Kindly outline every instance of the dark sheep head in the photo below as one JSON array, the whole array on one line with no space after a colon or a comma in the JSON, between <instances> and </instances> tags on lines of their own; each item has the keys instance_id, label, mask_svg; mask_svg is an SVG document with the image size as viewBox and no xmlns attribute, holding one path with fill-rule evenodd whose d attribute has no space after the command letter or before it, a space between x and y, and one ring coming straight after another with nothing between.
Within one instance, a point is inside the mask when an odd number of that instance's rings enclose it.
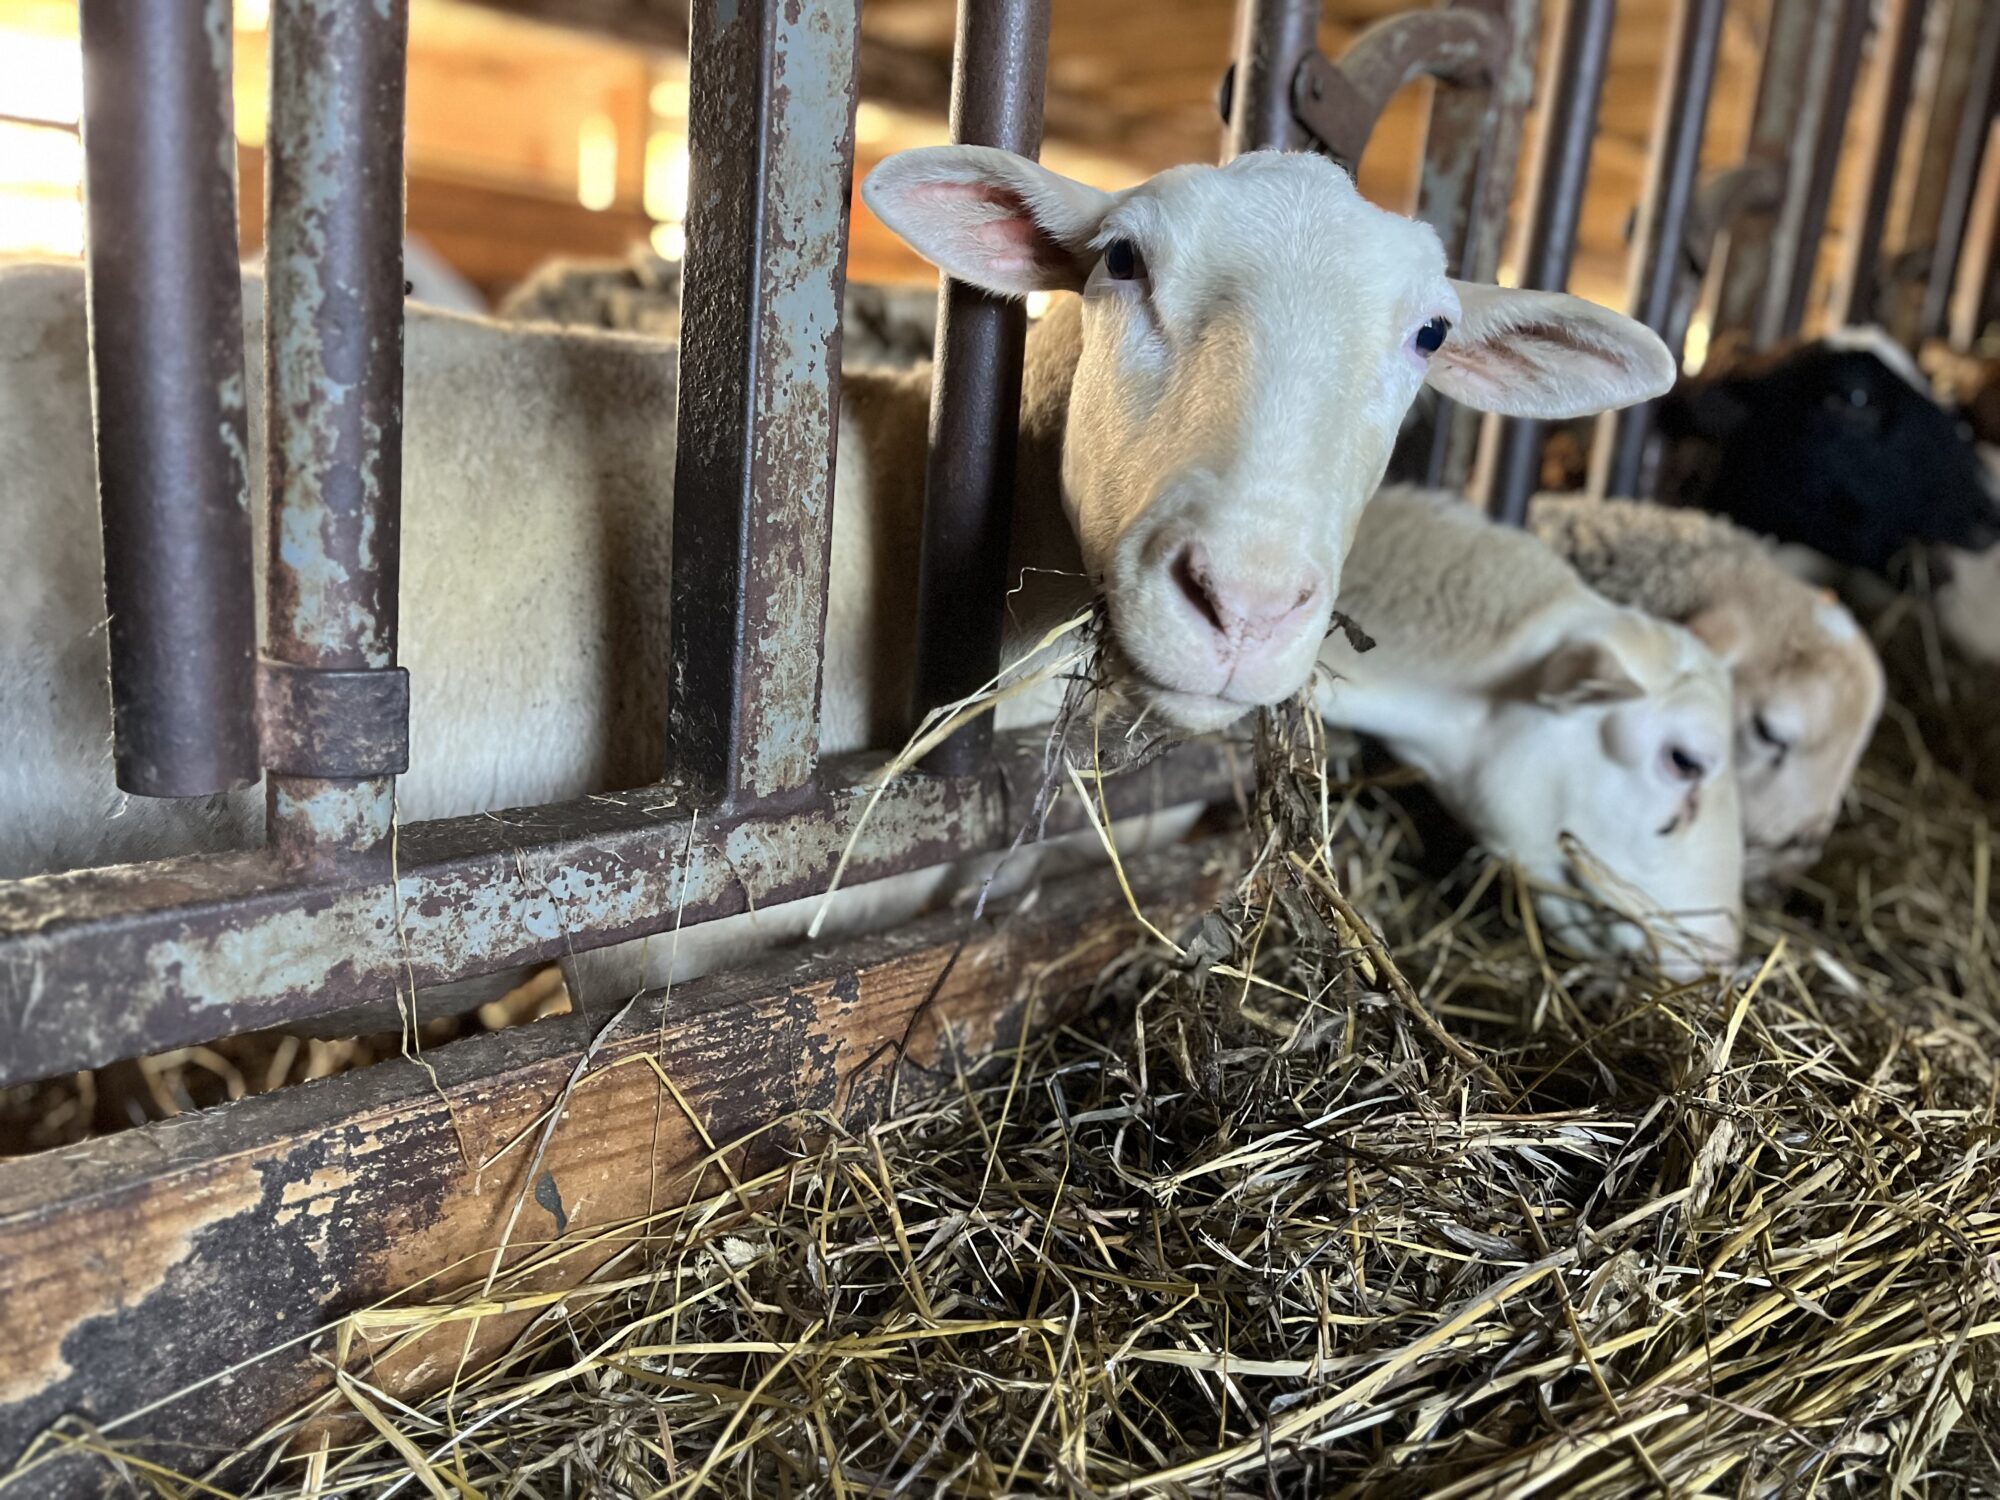
<instances>
[{"instance_id":1,"label":"dark sheep head","mask_svg":"<svg viewBox=\"0 0 2000 1500\"><path fill-rule=\"evenodd\" d=\"M1978 550L2000 540L2000 504L1989 490L1970 428L1884 359L1866 348L1814 342L1775 359L1758 360L1687 382L1661 402L1658 427L1668 446L1661 490L1670 500L1720 513L1755 531L1813 548L1841 562L1886 575L1904 547L1913 544Z\"/></svg>"}]
</instances>

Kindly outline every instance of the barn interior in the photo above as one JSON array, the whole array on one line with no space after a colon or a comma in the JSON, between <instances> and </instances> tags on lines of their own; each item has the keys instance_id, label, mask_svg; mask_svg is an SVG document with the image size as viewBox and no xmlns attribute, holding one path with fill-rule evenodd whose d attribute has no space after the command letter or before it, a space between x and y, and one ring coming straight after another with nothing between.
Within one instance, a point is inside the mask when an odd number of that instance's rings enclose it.
<instances>
[{"instance_id":1,"label":"barn interior","mask_svg":"<svg viewBox=\"0 0 2000 1500\"><path fill-rule=\"evenodd\" d=\"M1179 736L1104 716L1105 605L1051 635L1057 728L989 729L1000 638L967 647L940 620L1003 603L979 571L926 581L948 495L996 484L982 408L1007 405L1008 313L946 353L929 466L902 583L923 641L956 639L920 723L823 755L813 673L798 772L771 769L802 661L831 661L825 578L798 591L831 531L758 523L752 495L832 503L826 370L772 374L749 334L678 368L680 437L707 421L735 445L703 524L740 551L635 574L679 610L715 598L729 628L671 658L723 726L661 728L669 763L427 819L381 797L382 825L350 859L281 802L305 784L392 788L394 754L332 756L271 668L279 613L242 574L271 842L187 849L0 873L0 1500L19 1495L1605 1495L2000 1493L2000 914L1991 879L2000 760L2000 18L1981 0L1322 0L1315 43L1335 63L1418 10L1531 18L1520 108L1505 119L1501 75L1417 77L1340 142L1301 103L1284 144L1334 155L1373 204L1420 217L1481 140L1511 141L1485 272L1500 288L1565 290L1661 335L1674 387L1617 415L1462 422L1420 400L1389 473L1464 495L1509 535L1552 490L1682 511L1819 443L1798 535L1723 504L1765 570L1864 642L1887 697L1842 684L1802 713L1861 723L1830 817L1748 888L1734 961L1702 967L1569 950L1546 927L1546 880L1466 827L1448 788L1291 695L1225 732ZM700 109L744 134L800 105L766 77L762 110L700 90L700 43L759 13L781 46L819 36L820 0L372 0L408 32L400 156L408 313L467 314L500 340L549 322L616 336L601 389L673 393L681 310L841 292L816 254L844 254L848 354L904 366L932 355L939 270L861 199L862 181L897 153L949 144L966 17L1046 17L1039 161L1111 192L1228 155L1246 32L1296 0L857 0L847 211L773 291L774 238L702 266ZM111 0L0 0L0 362L0 455L43 368L8 328L7 275L75 271L72 372L96 402L101 472L117 462L101 314L84 341L81 263L110 237L87 195L86 31ZM329 0L157 0L227 15L236 256L259 269L287 214L272 190L274 24ZM960 883L888 925L863 918L678 977L704 926L951 861ZM593 471L606 491L673 471L674 411L620 413L604 440L666 445ZM1083 852L1019 888L963 875L1037 830ZM528 621L572 607L531 568L486 582ZM389 716L407 758L418 685L330 703ZM104 575L119 517L174 508L103 480ZM0 642L0 685L55 677L29 638ZM1983 482L1994 517L1943 516L1928 488ZM1461 89L1486 110L1459 158L1437 149ZM419 410L415 353L383 377L396 422ZM1778 401L1803 351L1845 383ZM1778 743L1737 676L1743 756ZM101 740L134 707L112 645ZM1193 830L1156 848L1146 818L1198 802ZM120 738L113 819L147 796ZM1755 653L1675 617L1727 671ZM733 425L750 391L807 402ZM103 669L118 581L83 655ZM890 289L859 337L854 287ZM403 481L405 519L445 463ZM726 191L782 194L776 169Z\"/></svg>"},{"instance_id":2,"label":"barn interior","mask_svg":"<svg viewBox=\"0 0 2000 1500\"><path fill-rule=\"evenodd\" d=\"M679 6L624 0L578 5L528 0L419 0L412 6L407 139L409 235L491 306L551 258L619 258L643 244L677 260L686 205L686 21ZM1227 0L1079 3L1052 6L1044 156L1057 169L1115 189L1167 167L1214 156L1222 128L1216 100L1235 15ZM0 254L81 254L80 60L76 5L65 0L9 0L0 10L6 72L0 87ZM1622 0L1617 10L1570 287L1612 307L1624 301L1630 220L1641 193L1674 7L1672 0ZM864 8L855 177L891 152L946 141L954 8L941 0L873 0ZM1733 0L1726 8L1702 163L1712 171L1741 159L1769 11L1768 0ZM245 254L262 245L267 3L237 5L234 101ZM1370 137L1357 180L1371 199L1403 212L1414 204L1427 85L1399 94ZM854 213L848 274L863 282L927 283L936 272L863 211ZM1365 26L1403 8L1394 0L1328 0L1319 41L1335 57ZM1828 258L1855 210L1862 156L1846 152L1827 221Z\"/></svg>"}]
</instances>

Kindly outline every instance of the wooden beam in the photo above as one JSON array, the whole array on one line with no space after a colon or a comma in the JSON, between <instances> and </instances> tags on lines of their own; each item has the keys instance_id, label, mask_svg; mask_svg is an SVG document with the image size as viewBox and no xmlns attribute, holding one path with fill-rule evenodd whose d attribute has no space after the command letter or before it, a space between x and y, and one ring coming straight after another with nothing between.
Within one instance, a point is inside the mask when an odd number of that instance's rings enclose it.
<instances>
[{"instance_id":1,"label":"wooden beam","mask_svg":"<svg viewBox=\"0 0 2000 1500\"><path fill-rule=\"evenodd\" d=\"M1068 1001L1132 943L1138 929L1114 880L1099 871L1056 884L1019 914L972 924L954 912L816 956L785 958L636 1002L624 1023L589 1052L607 1017L569 1016L453 1044L426 1055L430 1069L402 1060L0 1165L0 1494L71 1494L85 1484L84 1460L63 1457L27 1474L7 1470L57 1418L80 1417L126 1439L159 1440L154 1455L183 1469L231 1451L324 1387L328 1338L277 1347L432 1277L427 1296L484 1278L516 1212L508 1265L723 1187L722 1176L683 1177L707 1150L696 1127L646 1060L656 1059L713 1140L730 1143L804 1109L864 1117L881 1099L895 1042L926 1067L987 1058L1029 1018ZM1234 840L1169 849L1127 865L1141 909L1171 929L1203 910L1219 888ZM431 1387L452 1374L464 1343L462 1324L441 1343L402 1348L370 1372L391 1391ZM612 1235L584 1254L557 1257L545 1285L570 1285L613 1250ZM541 1121L588 1058L530 1182ZM481 1326L481 1349L518 1333L522 1320L496 1317ZM747 1173L771 1159L776 1138L733 1159ZM118 1420L156 1401L164 1404L128 1424Z\"/></svg>"},{"instance_id":2,"label":"wooden beam","mask_svg":"<svg viewBox=\"0 0 2000 1500\"><path fill-rule=\"evenodd\" d=\"M597 33L685 57L687 47L686 6L676 0L473 0L485 8L552 25ZM950 102L951 70L949 53L910 47L867 35L866 16L860 49L859 86L863 97L912 111L944 116ZM1113 151L1121 144L1117 123L1088 95L1056 87L1052 79L1045 103L1046 134L1082 146ZM1226 61L1226 49L1216 55L1215 76L1218 81Z\"/></svg>"}]
</instances>

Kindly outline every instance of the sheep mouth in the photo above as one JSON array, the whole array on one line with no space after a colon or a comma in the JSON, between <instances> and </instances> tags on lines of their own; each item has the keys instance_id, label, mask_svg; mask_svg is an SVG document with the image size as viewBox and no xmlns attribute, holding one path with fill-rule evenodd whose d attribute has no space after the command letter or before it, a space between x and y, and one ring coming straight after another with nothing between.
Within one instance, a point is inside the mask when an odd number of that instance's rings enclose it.
<instances>
[{"instance_id":1,"label":"sheep mouth","mask_svg":"<svg viewBox=\"0 0 2000 1500\"><path fill-rule=\"evenodd\" d=\"M1160 686L1134 674L1138 695L1147 707L1178 728L1190 733L1208 733L1226 729L1260 706L1255 703L1237 700L1218 695L1191 693Z\"/></svg>"},{"instance_id":2,"label":"sheep mouth","mask_svg":"<svg viewBox=\"0 0 2000 1500\"><path fill-rule=\"evenodd\" d=\"M1147 717L1156 716L1178 730L1188 734L1212 733L1225 729L1264 704L1257 701L1234 698L1223 692L1212 693L1169 687L1154 678L1114 641L1108 644L1110 677L1124 696L1139 706Z\"/></svg>"},{"instance_id":3,"label":"sheep mouth","mask_svg":"<svg viewBox=\"0 0 2000 1500\"><path fill-rule=\"evenodd\" d=\"M1657 836L1669 837L1686 827L1692 826L1699 816L1700 800L1700 788L1696 787L1690 789L1685 800L1664 825L1657 830Z\"/></svg>"}]
</instances>

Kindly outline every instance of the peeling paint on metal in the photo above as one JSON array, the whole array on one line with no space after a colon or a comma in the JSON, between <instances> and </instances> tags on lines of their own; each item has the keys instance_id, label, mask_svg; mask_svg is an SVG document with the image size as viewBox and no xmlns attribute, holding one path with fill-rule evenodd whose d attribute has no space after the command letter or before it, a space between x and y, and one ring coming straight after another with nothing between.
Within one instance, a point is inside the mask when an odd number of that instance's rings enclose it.
<instances>
[{"instance_id":1,"label":"peeling paint on metal","mask_svg":"<svg viewBox=\"0 0 2000 1500\"><path fill-rule=\"evenodd\" d=\"M402 150L406 0L380 0L367 8L335 0L295 0L273 11L267 358L270 421L271 557L267 589L268 655L280 662L321 670L387 670L395 667L400 499L402 308ZM386 764L368 779L349 782L273 776L270 809L271 839L295 859L378 855L390 831ZM280 724L266 734L296 744Z\"/></svg>"},{"instance_id":2,"label":"peeling paint on metal","mask_svg":"<svg viewBox=\"0 0 2000 1500\"><path fill-rule=\"evenodd\" d=\"M476 817L408 828L401 837L397 879L287 867L259 853L195 858L0 885L0 1031L12 1044L0 1056L0 1086L293 1021L419 987L547 959L822 891L850 838L880 759L862 758L835 767L836 792L773 810L696 817L690 868L681 869L691 827L686 806L662 805L656 788L497 817ZM961 782L919 776L896 781L881 797L846 870L851 884L1008 845L1042 766L1039 734L1011 740L985 777ZM1220 751L1195 747L1106 784L1115 818L1226 795L1232 782ZM1070 832L1078 817L1067 800L1058 803L1048 831Z\"/></svg>"},{"instance_id":3,"label":"peeling paint on metal","mask_svg":"<svg viewBox=\"0 0 2000 1500\"><path fill-rule=\"evenodd\" d=\"M814 776L838 389L839 313L850 189L856 5L720 8L696 20L707 69L697 71L691 121L697 203L684 279L681 402L674 519L676 589L672 755L676 770L736 801L798 794ZM738 174L746 138L755 168L748 195L724 197L712 186ZM734 611L717 610L719 579L728 580Z\"/></svg>"}]
</instances>

